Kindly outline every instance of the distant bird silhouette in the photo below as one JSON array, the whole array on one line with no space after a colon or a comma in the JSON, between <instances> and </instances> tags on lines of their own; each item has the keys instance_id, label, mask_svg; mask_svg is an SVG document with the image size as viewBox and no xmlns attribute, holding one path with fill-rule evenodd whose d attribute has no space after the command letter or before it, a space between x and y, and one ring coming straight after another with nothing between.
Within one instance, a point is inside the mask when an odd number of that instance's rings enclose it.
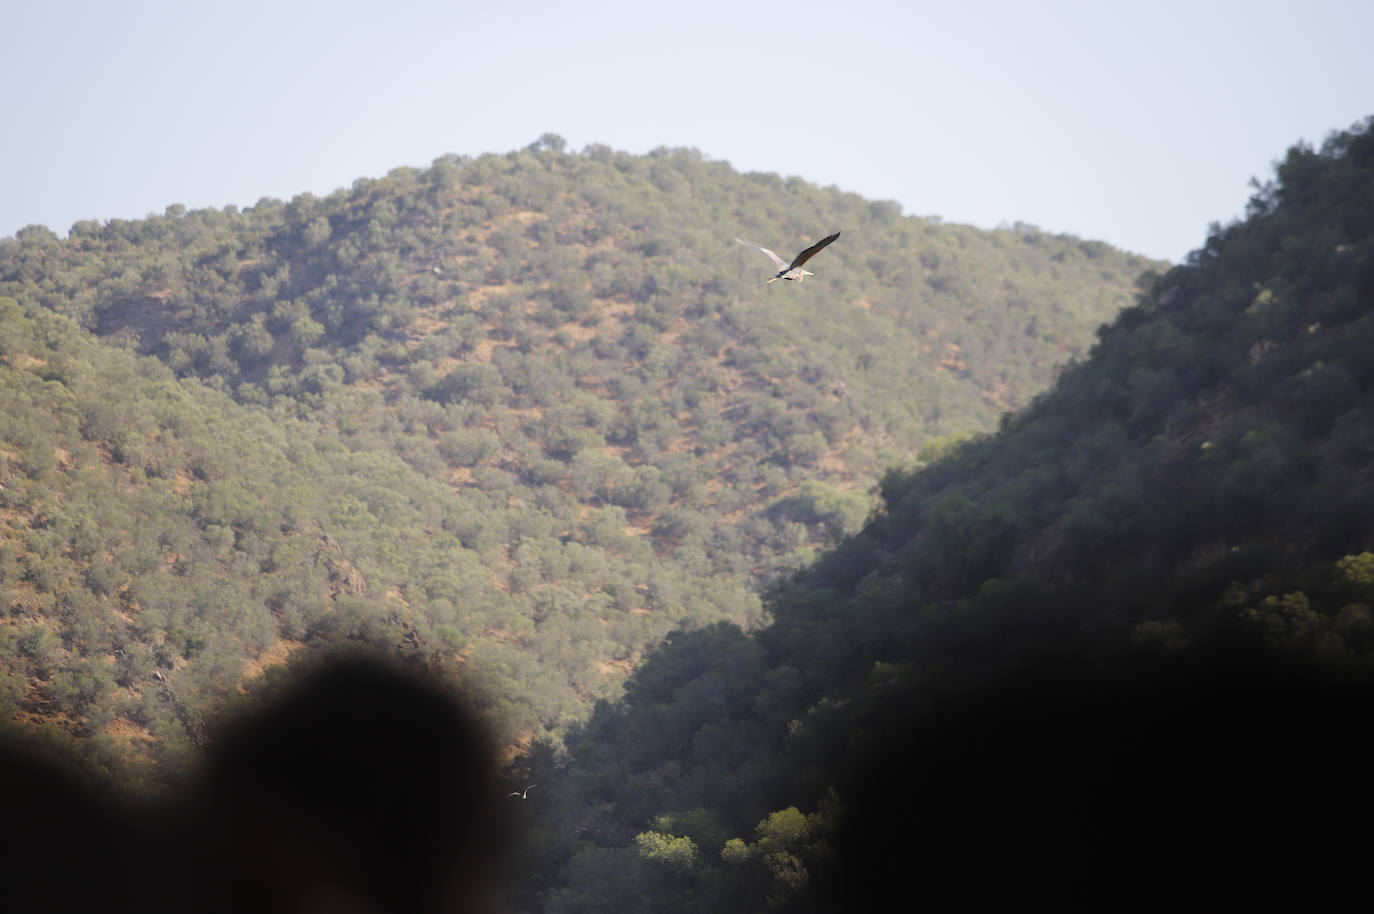
<instances>
[{"instance_id":1,"label":"distant bird silhouette","mask_svg":"<svg viewBox=\"0 0 1374 914\"><path fill-rule=\"evenodd\" d=\"M507 798L518 797L522 799L527 799L527 795L529 790L538 785L537 784L533 784L526 787L523 792L521 791L514 791L507 795Z\"/></svg>"},{"instance_id":2,"label":"distant bird silhouette","mask_svg":"<svg viewBox=\"0 0 1374 914\"><path fill-rule=\"evenodd\" d=\"M779 256L769 249L735 238L737 242L757 249L766 254L780 269L775 276L766 281L766 284L782 279L801 282L806 275L816 275L803 269L802 265L822 249L840 236L841 232L837 231L798 253L790 264L782 260Z\"/></svg>"}]
</instances>

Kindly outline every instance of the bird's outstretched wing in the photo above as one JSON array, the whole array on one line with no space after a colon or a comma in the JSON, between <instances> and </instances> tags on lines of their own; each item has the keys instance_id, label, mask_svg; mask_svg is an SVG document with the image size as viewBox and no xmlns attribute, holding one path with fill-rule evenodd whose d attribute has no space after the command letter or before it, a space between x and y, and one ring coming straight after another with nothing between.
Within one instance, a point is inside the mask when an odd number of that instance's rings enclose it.
<instances>
[{"instance_id":1,"label":"bird's outstretched wing","mask_svg":"<svg viewBox=\"0 0 1374 914\"><path fill-rule=\"evenodd\" d=\"M788 268L788 264L772 251L768 249L752 243L741 240L743 239L736 238L735 240L743 245L758 249L764 253L780 268Z\"/></svg>"},{"instance_id":2,"label":"bird's outstretched wing","mask_svg":"<svg viewBox=\"0 0 1374 914\"><path fill-rule=\"evenodd\" d=\"M840 236L841 232L837 231L800 252L788 267L790 269L794 269L801 266L822 249Z\"/></svg>"}]
</instances>

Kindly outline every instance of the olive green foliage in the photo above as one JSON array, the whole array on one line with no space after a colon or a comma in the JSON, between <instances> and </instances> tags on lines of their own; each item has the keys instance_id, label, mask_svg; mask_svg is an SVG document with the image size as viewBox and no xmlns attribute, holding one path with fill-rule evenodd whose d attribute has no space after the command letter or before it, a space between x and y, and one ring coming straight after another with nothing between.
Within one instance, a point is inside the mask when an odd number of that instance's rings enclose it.
<instances>
[{"instance_id":1,"label":"olive green foliage","mask_svg":"<svg viewBox=\"0 0 1374 914\"><path fill-rule=\"evenodd\" d=\"M264 200L248 210L184 210L135 222L79 223L64 241L38 226L23 230L0 250L0 293L58 312L254 406L332 426L349 450L394 452L426 476L447 481L459 500L505 488L566 527L588 508L623 507L633 528L649 528L670 504L679 514L651 539L656 552L678 552L696 571L770 579L793 548L857 529L863 510L810 516L810 522L759 510L815 478L861 496L887 467L934 435L987 430L1003 409L1027 402L1066 360L1084 352L1095 327L1129 303L1136 277L1152 263L1106 247L1021 226L991 233L900 215L894 206L770 175L741 173L688 149L633 156L599 147L568 155L554 138L513 154L441 158L427 170L404 168L321 199ZM807 285L764 286L768 261L732 240L741 233L786 251L832 226L846 231Z\"/></svg>"},{"instance_id":2,"label":"olive green foliage","mask_svg":"<svg viewBox=\"0 0 1374 914\"><path fill-rule=\"evenodd\" d=\"M363 642L462 673L511 742L558 735L620 689L626 673L671 629L761 623L760 587L863 524L881 471L930 440L990 429L1002 409L1029 401L1064 361L1086 350L1093 328L1126 305L1143 259L1022 225L992 233L901 215L895 206L766 174L742 174L687 149L633 156L596 146L572 155L548 138L513 154L445 158L333 193L220 210L169 209L145 220L77 223L65 239L35 225L0 243L4 404L0 442L0 640L6 700L24 720L49 720L80 738L167 766L203 737L204 720L286 662ZM786 250L833 228L844 230L806 284L762 284L770 265L734 235Z\"/></svg>"},{"instance_id":3,"label":"olive green foliage","mask_svg":"<svg viewBox=\"0 0 1374 914\"><path fill-rule=\"evenodd\" d=\"M618 882L613 868L602 871L594 899L600 910L635 909L635 898L653 897L657 910L760 909L770 904L805 911L812 895L783 888L826 878L824 853L798 853L785 837L835 802L836 771L867 754L921 712L1051 651L1110 666L1133 659L1244 656L1320 669L1359 682L1374 676L1374 279L1374 124L1373 119L1315 149L1298 146L1279 163L1274 182L1258 187L1245 220L1215 230L1188 262L1152 279L1136 304L1103 329L1091 354L993 434L931 442L922 466L890 472L880 485L882 507L865 527L769 593L770 624L751 635L728 627L672 636L631 676L623 701L603 706L568 738L569 758L529 757L551 790L545 837L573 824L576 841L546 840L531 857L530 893L561 903L577 896L588 868L637 855L636 882ZM773 504L774 513L794 517L831 502L815 483ZM658 847L689 839L696 852L678 868L659 866ZM688 877L720 862L708 887ZM909 880L919 895L921 859L912 859Z\"/></svg>"},{"instance_id":4,"label":"olive green foliage","mask_svg":"<svg viewBox=\"0 0 1374 914\"><path fill-rule=\"evenodd\" d=\"M508 739L565 725L619 683L618 659L627 661L684 620L756 620L757 599L740 584L699 581L675 573L645 545L622 534L623 516L597 548L548 534L550 524L504 508L505 495L484 505L485 518L392 453L354 453L308 422L246 410L197 382L177 379L162 363L97 344L65 318L46 312L27 318L12 299L0 299L0 393L8 406L0 421L0 582L6 612L0 630L6 706L22 717L57 720L97 751L152 759L167 773L178 769L214 714L239 698L238 686L264 668L357 643L463 676L492 719L505 720ZM501 525L493 551L505 561L508 528L531 532L514 543L516 591L492 586L492 567L466 539L466 531L484 522Z\"/></svg>"},{"instance_id":5,"label":"olive green foliage","mask_svg":"<svg viewBox=\"0 0 1374 914\"><path fill-rule=\"evenodd\" d=\"M668 911L758 911L785 907L805 899L812 867L825 864L831 853L826 840L835 823L833 805L809 816L792 807L772 813L753 827L750 842L740 837L727 838L710 813L700 809L654 819L656 829L636 834L631 848L608 851L590 844L581 848L569 865L579 874L569 887L552 892L547 901L550 908L567 912L618 910L641 912ZM633 899L626 898L622 889L627 880L650 890Z\"/></svg>"}]
</instances>

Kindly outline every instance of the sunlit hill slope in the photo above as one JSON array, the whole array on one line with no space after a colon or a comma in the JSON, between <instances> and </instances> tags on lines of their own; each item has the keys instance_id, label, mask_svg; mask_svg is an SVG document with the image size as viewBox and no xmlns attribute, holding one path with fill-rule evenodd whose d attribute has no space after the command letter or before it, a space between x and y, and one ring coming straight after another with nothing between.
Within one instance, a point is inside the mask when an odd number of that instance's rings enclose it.
<instances>
[{"instance_id":1,"label":"sunlit hill slope","mask_svg":"<svg viewBox=\"0 0 1374 914\"><path fill-rule=\"evenodd\" d=\"M6 407L0 428L0 663L15 716L54 724L89 748L170 762L198 738L204 717L283 664L357 641L465 676L513 741L560 730L584 717L669 630L729 620L749 629L765 620L758 588L862 524L881 473L926 448L992 428L1003 411L1024 405L1091 342L1095 328L1131 302L1138 275L1157 265L1097 243L1018 227L989 232L901 214L895 205L768 174L743 174L686 149L634 156L597 146L572 155L552 136L522 151L397 170L330 195L121 221L77 223L65 239L36 226L0 243L1 371ZM787 253L837 228L844 236L813 262L807 283L765 285L769 262L731 240L738 235Z\"/></svg>"}]
</instances>

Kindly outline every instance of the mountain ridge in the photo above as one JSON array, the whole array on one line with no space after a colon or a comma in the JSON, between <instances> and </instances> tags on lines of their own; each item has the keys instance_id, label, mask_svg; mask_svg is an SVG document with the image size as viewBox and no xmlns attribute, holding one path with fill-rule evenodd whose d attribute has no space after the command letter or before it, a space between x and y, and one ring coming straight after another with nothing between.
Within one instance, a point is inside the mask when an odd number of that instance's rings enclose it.
<instances>
[{"instance_id":1,"label":"mountain ridge","mask_svg":"<svg viewBox=\"0 0 1374 914\"><path fill-rule=\"evenodd\" d=\"M111 464L110 484L130 473L158 480L161 515L178 517L185 548L162 543L163 562L203 588L201 603L223 601L279 638L244 637L224 615L214 625L173 612L152 629L168 656L143 659L112 689L94 660L140 641L137 584L161 577L146 557L111 562L112 587L87 582L90 551L73 549L77 522L37 538L33 513L14 520L7 539L65 569L49 581L20 567L2 582L25 601L87 592L109 628L75 638L67 622L11 611L7 631L50 625L59 652L43 656L105 683L63 693L75 712L84 693L135 701L139 688L165 694L155 676L203 670L207 707L229 697L230 669L277 675L276 656L295 664L328 647L359 640L468 672L487 683L480 699L518 741L561 731L617 688L645 651L671 630L727 620L751 628L764 618L757 589L863 522L878 474L926 444L991 426L1001 408L1024 399L1087 342L1093 325L1127 303L1136 272L1155 264L1097 244L1022 228L992 233L903 216L892 206L770 175L743 175L684 149L637 157L599 147L568 155L547 142L507 155L440 159L429 169L400 169L329 196L214 210L172 208L148 220L77 223L66 240L34 227L0 243L0 295L12 300L13 384L66 383L48 360L105 364L24 416L10 472L33 473L28 498L80 468L42 458L44 414L77 397L61 448ZM229 428L259 428L265 450L248 448L281 479L264 479L201 431L191 459L179 454L179 432L205 423L168 408L147 422L153 389L137 393L133 409L97 379L154 371L131 358L153 359L201 392L198 408ZM769 296L755 260L717 229L724 223L759 237L805 237L815 224L846 226L812 283ZM40 705L56 687L30 649L16 645L8 661ZM155 714L145 708L114 714L127 725ZM228 567L243 580L232 597L220 580ZM111 522L109 538L138 536ZM68 729L90 735L78 712ZM52 311L84 328L46 321Z\"/></svg>"}]
</instances>

